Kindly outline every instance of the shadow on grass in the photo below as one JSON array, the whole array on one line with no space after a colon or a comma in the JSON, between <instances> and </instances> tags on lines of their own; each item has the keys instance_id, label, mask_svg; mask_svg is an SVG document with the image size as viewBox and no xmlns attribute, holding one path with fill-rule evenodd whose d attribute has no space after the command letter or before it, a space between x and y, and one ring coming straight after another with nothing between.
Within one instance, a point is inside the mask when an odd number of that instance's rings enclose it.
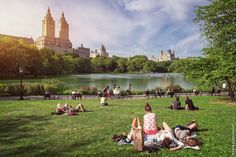
<instances>
[{"instance_id":1,"label":"shadow on grass","mask_svg":"<svg viewBox=\"0 0 236 157\"><path fill-rule=\"evenodd\" d=\"M0 151L0 156L27 156L30 154L34 154L34 156L37 156L37 154L41 154L43 149L40 144L40 142L34 143L32 141L37 135L34 134L40 131L38 127L39 127L48 123L48 117L44 116L30 115L29 116L25 116L7 117L3 119L1 119L0 124L0 146L1 144ZM57 156L58 154L54 152L51 152L53 156ZM37 123L37 125L33 124L31 123ZM46 152L49 153L50 155L50 152Z\"/></svg>"},{"instance_id":2,"label":"shadow on grass","mask_svg":"<svg viewBox=\"0 0 236 157\"><path fill-rule=\"evenodd\" d=\"M32 133L32 127L31 129L25 125L28 125L32 123L32 122L36 122L38 121L44 123L46 123L47 117L41 116L29 115L31 116L23 116L11 117L7 117L3 119L1 119L0 124L0 143L3 144L11 144L15 143L19 140L30 137L32 136L31 131Z\"/></svg>"},{"instance_id":3,"label":"shadow on grass","mask_svg":"<svg viewBox=\"0 0 236 157\"><path fill-rule=\"evenodd\" d=\"M42 131L41 126L48 125L51 116L43 116L31 115L27 116L21 115L23 116L10 117L6 117L0 120L0 156L36 156L34 157L41 156L65 156L69 155L72 151L86 147L94 141L88 139L83 141L79 140L71 144L64 143L63 149L56 145L44 144L50 142L47 138L42 138Z\"/></svg>"},{"instance_id":4,"label":"shadow on grass","mask_svg":"<svg viewBox=\"0 0 236 157\"><path fill-rule=\"evenodd\" d=\"M215 103L222 104L228 103L230 105L236 105L236 102L231 102L229 97L219 97L216 99L211 101L211 103Z\"/></svg>"}]
</instances>

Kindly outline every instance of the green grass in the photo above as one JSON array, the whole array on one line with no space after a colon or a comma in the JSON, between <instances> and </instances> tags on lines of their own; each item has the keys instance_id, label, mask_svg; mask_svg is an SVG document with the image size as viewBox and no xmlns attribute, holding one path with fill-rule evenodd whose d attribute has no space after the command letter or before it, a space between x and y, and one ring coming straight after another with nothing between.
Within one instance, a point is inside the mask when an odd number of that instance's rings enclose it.
<instances>
[{"instance_id":1,"label":"green grass","mask_svg":"<svg viewBox=\"0 0 236 157\"><path fill-rule=\"evenodd\" d=\"M182 150L175 152L171 152L167 149L163 149L150 155L157 156L230 156L232 149L232 125L236 126L234 117L236 113L236 105L229 105L223 101L219 102L218 97L193 97L192 99L201 110L196 112L178 111L171 111L165 108L172 100L171 98L154 99L132 100L109 100L109 106L99 106L99 100L80 100L90 112L81 113L77 116L69 116L61 115L59 116L51 115L50 112L54 111L58 101L52 100L33 101L29 100L21 101L0 101L0 156L4 157L9 156L67 156L117 156L121 157L126 156L150 156L145 152L139 153L134 151L132 145L117 146L111 139L114 134L126 132L127 133L130 129L132 118L136 116L141 118L144 114L144 103L149 102L158 118L158 124L161 125L163 121L167 122L172 127L178 124L184 124L193 119L198 120L201 129L208 129L208 131L198 132L198 136L204 144L199 151L195 150ZM74 106L80 102L77 100L60 100L61 103L67 102Z\"/></svg>"}]
</instances>

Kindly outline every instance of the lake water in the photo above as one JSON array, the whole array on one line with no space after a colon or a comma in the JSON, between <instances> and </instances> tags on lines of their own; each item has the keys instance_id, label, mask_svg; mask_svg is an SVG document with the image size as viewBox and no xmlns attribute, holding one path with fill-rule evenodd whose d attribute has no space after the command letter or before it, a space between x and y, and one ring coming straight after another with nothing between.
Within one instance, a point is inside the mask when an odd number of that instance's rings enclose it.
<instances>
[{"instance_id":1,"label":"lake water","mask_svg":"<svg viewBox=\"0 0 236 157\"><path fill-rule=\"evenodd\" d=\"M153 89L157 87L165 88L167 86L177 84L181 86L182 88L187 89L192 89L193 87L192 83L191 83L184 79L183 75L178 73L153 73L149 74L94 74L74 75L70 75L61 77L57 77L55 78L65 82L65 86L69 88L74 89L81 87L86 87L91 86L96 87L99 89L101 89L108 85L111 89L112 88L114 84L121 87L121 90L126 90L131 82L132 87L132 90L138 90Z\"/></svg>"}]
</instances>

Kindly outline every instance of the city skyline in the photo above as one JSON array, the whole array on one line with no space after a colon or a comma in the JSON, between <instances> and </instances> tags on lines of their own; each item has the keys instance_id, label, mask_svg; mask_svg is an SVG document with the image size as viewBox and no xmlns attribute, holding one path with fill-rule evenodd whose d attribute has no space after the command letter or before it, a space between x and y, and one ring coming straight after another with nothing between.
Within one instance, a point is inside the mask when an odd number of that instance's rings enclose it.
<instances>
[{"instance_id":1,"label":"city skyline","mask_svg":"<svg viewBox=\"0 0 236 157\"><path fill-rule=\"evenodd\" d=\"M191 1L187 0L174 1L168 0L150 0L146 1L142 0L122 0L110 1L100 0L78 1L67 1L66 3L61 0L55 1L36 1L24 0L20 1L12 0L6 1L0 0L0 17L2 21L0 24L0 34L5 34L17 36L31 37L35 40L42 32L41 24L42 20L49 6L51 13L57 25L62 12L64 12L66 18L70 26L69 38L73 44L74 48L78 47L81 43L92 50L99 48L101 44L104 44L109 52L113 55L126 56L141 54L149 56L158 56L161 50L173 49L178 57L199 56L203 47L203 42L200 38L199 27L192 22L194 15L194 5L201 5L207 2L200 0ZM55 31L58 32L58 26Z\"/></svg>"}]
</instances>

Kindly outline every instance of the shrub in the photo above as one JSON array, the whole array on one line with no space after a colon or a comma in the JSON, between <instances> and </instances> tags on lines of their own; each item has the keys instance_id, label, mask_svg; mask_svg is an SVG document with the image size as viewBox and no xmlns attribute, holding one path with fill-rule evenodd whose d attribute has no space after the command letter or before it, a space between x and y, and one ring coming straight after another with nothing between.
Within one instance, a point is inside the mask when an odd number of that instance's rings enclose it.
<instances>
[{"instance_id":1,"label":"shrub","mask_svg":"<svg viewBox=\"0 0 236 157\"><path fill-rule=\"evenodd\" d=\"M51 79L49 80L43 80L42 82L38 83L23 83L23 91L24 95L41 95L46 91L48 91L53 94L59 93L63 93L64 89L64 83L58 80ZM0 84L0 91L1 95L9 95L14 96L19 95L20 91L20 84L12 83L10 84Z\"/></svg>"},{"instance_id":2,"label":"shrub","mask_svg":"<svg viewBox=\"0 0 236 157\"><path fill-rule=\"evenodd\" d=\"M183 91L183 90L180 85L176 84L177 85L170 85L165 88L167 92L168 88L171 92L172 91L176 93L179 93Z\"/></svg>"}]
</instances>

